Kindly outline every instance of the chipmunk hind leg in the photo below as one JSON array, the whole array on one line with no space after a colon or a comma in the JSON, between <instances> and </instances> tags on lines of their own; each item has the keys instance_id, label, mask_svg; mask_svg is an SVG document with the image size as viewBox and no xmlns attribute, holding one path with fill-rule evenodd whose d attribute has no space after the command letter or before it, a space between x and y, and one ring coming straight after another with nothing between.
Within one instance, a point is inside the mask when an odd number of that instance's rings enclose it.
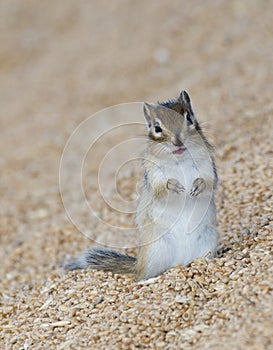
<instances>
[{"instance_id":1,"label":"chipmunk hind leg","mask_svg":"<svg viewBox=\"0 0 273 350\"><path fill-rule=\"evenodd\" d=\"M139 256L137 263L137 280L147 279L151 278L156 277L175 265L173 259L173 250L172 246L168 243L168 238L161 237L156 241L149 245L145 246L140 249Z\"/></svg>"}]
</instances>

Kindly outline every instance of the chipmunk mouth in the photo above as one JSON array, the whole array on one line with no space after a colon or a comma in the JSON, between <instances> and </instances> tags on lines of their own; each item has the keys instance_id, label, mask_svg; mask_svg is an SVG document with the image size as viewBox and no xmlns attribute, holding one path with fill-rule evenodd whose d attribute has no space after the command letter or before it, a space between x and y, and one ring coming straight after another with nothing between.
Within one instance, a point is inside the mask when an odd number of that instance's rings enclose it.
<instances>
[{"instance_id":1,"label":"chipmunk mouth","mask_svg":"<svg viewBox=\"0 0 273 350\"><path fill-rule=\"evenodd\" d=\"M180 147L171 153L180 155L183 154L187 149L187 148L183 146L184 147Z\"/></svg>"}]
</instances>

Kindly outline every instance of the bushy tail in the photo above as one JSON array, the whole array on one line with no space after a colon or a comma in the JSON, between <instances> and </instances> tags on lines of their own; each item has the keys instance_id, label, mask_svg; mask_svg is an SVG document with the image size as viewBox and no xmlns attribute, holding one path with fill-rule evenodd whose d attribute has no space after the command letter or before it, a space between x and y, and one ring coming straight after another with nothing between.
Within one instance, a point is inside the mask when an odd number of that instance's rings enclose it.
<instances>
[{"instance_id":1,"label":"bushy tail","mask_svg":"<svg viewBox=\"0 0 273 350\"><path fill-rule=\"evenodd\" d=\"M115 251L104 249L96 248L87 250L86 253L76 259L71 263L65 266L69 270L85 269L85 268L101 270L108 271L115 273L125 274L136 273L136 264L137 260L135 257Z\"/></svg>"}]
</instances>

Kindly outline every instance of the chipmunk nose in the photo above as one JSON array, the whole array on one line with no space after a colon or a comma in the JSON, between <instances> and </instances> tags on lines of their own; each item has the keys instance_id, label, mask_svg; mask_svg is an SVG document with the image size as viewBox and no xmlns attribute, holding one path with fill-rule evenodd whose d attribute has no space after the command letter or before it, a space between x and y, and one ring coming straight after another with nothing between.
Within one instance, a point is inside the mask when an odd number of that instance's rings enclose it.
<instances>
[{"instance_id":1,"label":"chipmunk nose","mask_svg":"<svg viewBox=\"0 0 273 350\"><path fill-rule=\"evenodd\" d=\"M176 137L173 143L174 145L178 147L182 147L184 145L182 141L178 138Z\"/></svg>"}]
</instances>

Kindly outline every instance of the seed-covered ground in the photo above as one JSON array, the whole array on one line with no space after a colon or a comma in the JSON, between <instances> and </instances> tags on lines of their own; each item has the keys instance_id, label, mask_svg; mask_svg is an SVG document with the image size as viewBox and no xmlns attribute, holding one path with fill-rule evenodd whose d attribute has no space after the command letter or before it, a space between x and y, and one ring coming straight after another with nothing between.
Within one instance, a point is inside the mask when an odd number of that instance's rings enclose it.
<instances>
[{"instance_id":1,"label":"seed-covered ground","mask_svg":"<svg viewBox=\"0 0 273 350\"><path fill-rule=\"evenodd\" d=\"M1 268L0 275L0 349L11 349L273 349L273 200L272 196L273 174L273 113L272 92L273 70L273 2L260 0L204 1L59 1L9 0L1 3L0 60L1 137L0 142L0 197ZM221 255L214 260L198 260L187 267L177 266L155 279L136 283L132 277L92 271L63 272L62 264L94 243L82 235L69 219L62 204L59 188L59 166L65 144L76 127L90 115L106 107L127 102L164 100L176 96L183 88L189 92L198 117L209 138L215 144L219 179L217 199ZM95 158L87 158L86 166L88 197L97 216L110 225L123 227L133 222L133 215L120 213L105 203L94 179L103 154L109 145L105 142L97 145ZM73 188L65 194L72 207L77 209L79 220L88 227L98 240L119 247L128 245L130 252L136 253L132 247L137 237L112 231L84 214L80 196ZM115 187L124 199L135 199L139 173L133 168L113 182L113 172L104 168L108 197L118 198ZM73 182L73 163L65 179L66 185ZM121 130L117 142L127 133Z\"/></svg>"}]
</instances>

